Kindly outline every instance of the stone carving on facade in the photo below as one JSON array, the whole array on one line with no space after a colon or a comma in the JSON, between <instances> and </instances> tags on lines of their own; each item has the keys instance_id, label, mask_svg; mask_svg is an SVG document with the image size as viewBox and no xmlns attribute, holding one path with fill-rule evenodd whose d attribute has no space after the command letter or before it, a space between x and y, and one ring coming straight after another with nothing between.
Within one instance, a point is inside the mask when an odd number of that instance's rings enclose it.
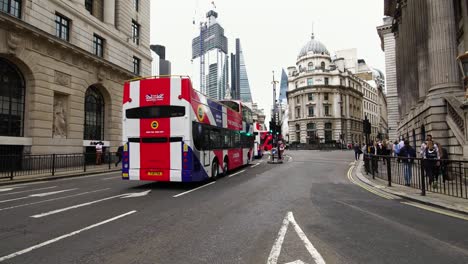
<instances>
[{"instance_id":1,"label":"stone carving on facade","mask_svg":"<svg viewBox=\"0 0 468 264\"><path fill-rule=\"evenodd\" d=\"M8 32L7 35L6 41L7 41L8 52L11 54L14 54L16 51L21 40L21 38L16 34L12 32Z\"/></svg>"},{"instance_id":2,"label":"stone carving on facade","mask_svg":"<svg viewBox=\"0 0 468 264\"><path fill-rule=\"evenodd\" d=\"M60 85L69 87L71 83L71 76L65 73L57 71L55 71L55 82Z\"/></svg>"},{"instance_id":3,"label":"stone carving on facade","mask_svg":"<svg viewBox=\"0 0 468 264\"><path fill-rule=\"evenodd\" d=\"M54 110L53 131L53 137L56 138L66 138L67 134L67 126L66 113L63 101L63 99L56 98L55 97L56 101L54 105Z\"/></svg>"},{"instance_id":4,"label":"stone carving on facade","mask_svg":"<svg viewBox=\"0 0 468 264\"><path fill-rule=\"evenodd\" d=\"M99 67L97 71L97 78L99 82L103 82L105 79L105 72L103 68L104 67Z\"/></svg>"}]
</instances>

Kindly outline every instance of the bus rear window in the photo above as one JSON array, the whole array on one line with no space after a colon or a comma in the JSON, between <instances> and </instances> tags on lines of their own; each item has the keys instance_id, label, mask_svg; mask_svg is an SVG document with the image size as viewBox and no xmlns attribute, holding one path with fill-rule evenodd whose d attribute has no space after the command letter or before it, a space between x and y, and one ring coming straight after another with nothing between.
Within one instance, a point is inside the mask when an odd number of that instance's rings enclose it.
<instances>
[{"instance_id":1,"label":"bus rear window","mask_svg":"<svg viewBox=\"0 0 468 264\"><path fill-rule=\"evenodd\" d=\"M181 106L150 106L148 107L143 107L128 109L126 111L126 117L130 119L135 119L156 118L165 118L178 117L185 116L185 107Z\"/></svg>"}]
</instances>

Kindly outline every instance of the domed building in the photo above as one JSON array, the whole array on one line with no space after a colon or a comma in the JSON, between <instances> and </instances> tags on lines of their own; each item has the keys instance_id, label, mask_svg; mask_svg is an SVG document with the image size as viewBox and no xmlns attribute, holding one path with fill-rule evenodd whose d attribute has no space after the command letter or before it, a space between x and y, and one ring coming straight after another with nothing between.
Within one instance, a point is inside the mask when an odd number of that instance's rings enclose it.
<instances>
[{"instance_id":1,"label":"domed building","mask_svg":"<svg viewBox=\"0 0 468 264\"><path fill-rule=\"evenodd\" d=\"M332 60L330 53L324 44L317 40L313 34L311 38L303 47L298 54L296 65L288 68L288 91L287 95L289 108L289 142L297 142L309 144L327 143L332 144L341 143L364 142L362 134L362 116L363 94L360 80L344 68L344 62L340 59Z\"/></svg>"}]
</instances>

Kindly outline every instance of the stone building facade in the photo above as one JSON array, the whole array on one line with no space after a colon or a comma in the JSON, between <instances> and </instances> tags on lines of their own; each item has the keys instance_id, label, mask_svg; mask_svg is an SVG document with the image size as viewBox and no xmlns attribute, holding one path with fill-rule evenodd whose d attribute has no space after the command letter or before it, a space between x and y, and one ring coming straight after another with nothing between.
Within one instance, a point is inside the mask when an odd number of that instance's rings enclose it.
<instances>
[{"instance_id":1,"label":"stone building facade","mask_svg":"<svg viewBox=\"0 0 468 264\"><path fill-rule=\"evenodd\" d=\"M396 93L391 93L398 96L399 121L398 128L398 135L409 139L412 146L419 146L427 134L432 134L435 140L448 149L451 158L461 158L463 154L463 147L465 143L465 130L463 122L463 111L461 107L463 102L464 92L462 85L460 72L457 65L457 54L464 53L463 40L463 14L467 10L461 6L466 5L466 1L454 0L441 1L431 0L385 0L385 7L384 14L392 18L391 30L395 38ZM392 53L391 33L383 27L382 34L389 48L386 52ZM392 54L386 58L391 62ZM394 101L390 104L394 107Z\"/></svg>"},{"instance_id":2,"label":"stone building facade","mask_svg":"<svg viewBox=\"0 0 468 264\"><path fill-rule=\"evenodd\" d=\"M296 66L288 67L288 81L289 85L287 94L289 109L289 141L309 144L322 143L339 143L363 142L362 130L363 104L363 92L360 79L349 72L338 68L337 64L332 60L329 52L323 44L312 36L311 40L303 47L297 59Z\"/></svg>"},{"instance_id":3,"label":"stone building facade","mask_svg":"<svg viewBox=\"0 0 468 264\"><path fill-rule=\"evenodd\" d=\"M381 45L382 49L385 53L385 62L386 80L385 78L387 106L386 110L388 115L388 136L391 141L395 140L399 137L398 129L400 118L398 100L397 82L396 69L396 65L395 36L392 30L392 18L387 16L384 20L384 25L378 27L377 30L381 40Z\"/></svg>"},{"instance_id":4,"label":"stone building facade","mask_svg":"<svg viewBox=\"0 0 468 264\"><path fill-rule=\"evenodd\" d=\"M50 0L46 1L34 0L6 0L0 7L0 154L24 153L28 154L57 153L81 153L87 150L91 152L96 141L102 141L112 152L121 142L121 125L122 93L124 81L140 75L150 75L151 67L151 59L149 47L150 17L150 0L133 1L121 0Z\"/></svg>"}]
</instances>

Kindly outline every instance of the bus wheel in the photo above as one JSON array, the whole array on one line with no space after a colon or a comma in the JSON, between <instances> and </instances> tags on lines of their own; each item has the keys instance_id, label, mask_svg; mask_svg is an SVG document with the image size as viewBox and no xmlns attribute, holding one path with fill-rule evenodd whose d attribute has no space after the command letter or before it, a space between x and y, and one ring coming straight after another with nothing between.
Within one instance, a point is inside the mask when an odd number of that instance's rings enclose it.
<instances>
[{"instance_id":1,"label":"bus wheel","mask_svg":"<svg viewBox=\"0 0 468 264\"><path fill-rule=\"evenodd\" d=\"M224 160L223 165L223 176L226 176L228 173L228 161L227 156Z\"/></svg>"},{"instance_id":2,"label":"bus wheel","mask_svg":"<svg viewBox=\"0 0 468 264\"><path fill-rule=\"evenodd\" d=\"M212 164L212 167L211 180L215 180L214 181L219 177L219 166L217 160L214 160Z\"/></svg>"}]
</instances>

